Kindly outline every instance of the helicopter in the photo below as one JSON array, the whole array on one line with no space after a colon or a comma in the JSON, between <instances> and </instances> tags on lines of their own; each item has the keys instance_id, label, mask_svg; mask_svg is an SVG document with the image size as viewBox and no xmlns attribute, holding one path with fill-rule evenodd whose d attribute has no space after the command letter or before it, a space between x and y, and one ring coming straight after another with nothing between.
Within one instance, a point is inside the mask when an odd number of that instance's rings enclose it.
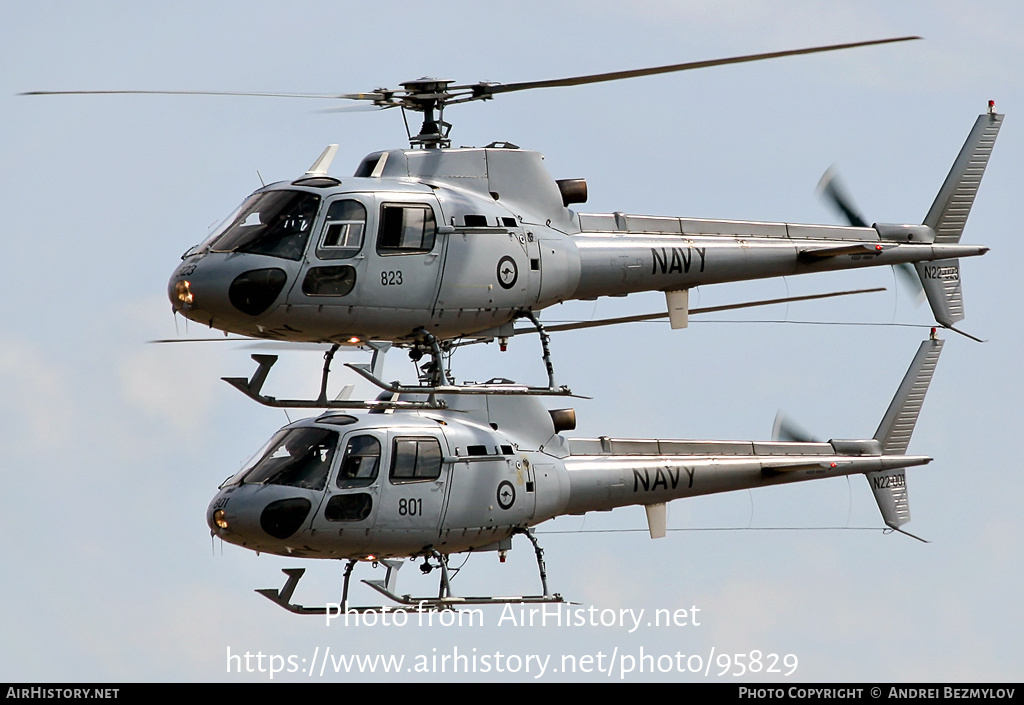
<instances>
[{"instance_id":1,"label":"helicopter","mask_svg":"<svg viewBox=\"0 0 1024 705\"><path fill-rule=\"evenodd\" d=\"M451 396L443 403L424 394L405 394L378 401L375 409L357 416L334 409L281 428L238 472L223 483L207 509L207 522L214 536L250 550L289 557L346 560L341 601L318 606L293 604L292 597L305 568L287 568L284 588L256 591L292 613L336 616L343 612L454 609L462 605L564 602L562 594L549 591L543 553L532 527L553 518L634 505L644 505L651 539L666 536L666 504L673 499L841 476L865 474L887 529L902 532L910 517L905 468L929 464L931 457L905 454L943 345L934 328L920 346L874 435L867 439L813 441L778 426L773 442L564 437L562 432L576 430L574 409L549 410L534 396L492 394ZM502 563L515 535L525 535L534 548L542 589L538 595L459 596L452 593L447 561L452 554L497 551ZM363 580L396 605L349 606L348 595L353 567L363 561L386 566L385 580ZM422 571L441 570L438 596L416 597L397 593L397 578L404 559L423 560Z\"/></svg>"},{"instance_id":2,"label":"helicopter","mask_svg":"<svg viewBox=\"0 0 1024 705\"><path fill-rule=\"evenodd\" d=\"M393 345L407 348L415 362L428 355L419 383L441 394L452 389L441 358L458 344L497 341L503 351L514 334L539 333L549 382L523 393L571 393L555 383L547 332L668 316L672 328L686 328L690 315L689 290L712 284L872 266L913 266L938 324L951 329L964 317L959 259L984 254L989 248L959 242L1003 117L992 105L978 119L922 224L868 224L831 189L825 191L848 217L850 226L820 225L577 212L569 207L587 202L586 179L552 179L540 153L499 141L483 147L452 147L445 107L523 90L581 85L768 59L920 39L898 37L551 80L506 84L487 82L459 85L448 79L426 78L401 83L401 88L337 95L220 93L216 94L342 99L424 116L415 136L405 122L411 148L371 152L349 178L328 173L338 146L330 145L300 178L269 184L255 191L202 242L186 251L166 286L173 312L220 331L263 340L329 344L324 380L338 346L371 347L375 356ZM544 327L537 314L554 304L650 291L665 292L666 309L653 314ZM235 385L261 404L281 405L254 386ZM32 93L189 93L185 91L48 91ZM362 372L378 384L380 364ZM793 300L734 304L733 308Z\"/></svg>"}]
</instances>

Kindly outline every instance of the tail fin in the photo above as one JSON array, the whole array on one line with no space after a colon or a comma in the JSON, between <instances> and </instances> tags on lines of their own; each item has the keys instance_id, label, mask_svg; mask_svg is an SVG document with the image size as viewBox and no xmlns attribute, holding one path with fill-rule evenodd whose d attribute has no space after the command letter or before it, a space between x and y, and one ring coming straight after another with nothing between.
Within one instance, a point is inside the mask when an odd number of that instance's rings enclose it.
<instances>
[{"instance_id":1,"label":"tail fin","mask_svg":"<svg viewBox=\"0 0 1024 705\"><path fill-rule=\"evenodd\" d=\"M959 242L1004 116L994 112L994 104L990 102L989 112L979 116L929 211L923 223L935 232L934 242L942 244L955 244ZM914 264L937 322L949 328L964 318L964 312L958 259L951 259Z\"/></svg>"},{"instance_id":2,"label":"tail fin","mask_svg":"<svg viewBox=\"0 0 1024 705\"><path fill-rule=\"evenodd\" d=\"M932 228L936 235L935 242L949 244L959 243L968 216L979 187L1004 116L993 111L979 116L937 196L924 220L924 224Z\"/></svg>"},{"instance_id":3,"label":"tail fin","mask_svg":"<svg viewBox=\"0 0 1024 705\"><path fill-rule=\"evenodd\" d=\"M883 455L905 455L944 342L935 337L934 330L932 336L921 344L916 355L874 436L881 446ZM909 504L904 468L868 472L867 478L886 525L895 530L910 520Z\"/></svg>"}]
</instances>

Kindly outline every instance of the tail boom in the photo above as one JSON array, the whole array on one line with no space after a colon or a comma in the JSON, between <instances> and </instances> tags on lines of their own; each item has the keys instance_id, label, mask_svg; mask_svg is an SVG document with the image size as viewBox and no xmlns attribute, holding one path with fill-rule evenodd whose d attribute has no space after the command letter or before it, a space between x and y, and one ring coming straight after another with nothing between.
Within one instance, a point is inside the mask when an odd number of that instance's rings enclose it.
<instances>
[{"instance_id":1,"label":"tail boom","mask_svg":"<svg viewBox=\"0 0 1024 705\"><path fill-rule=\"evenodd\" d=\"M645 505L652 538L665 535L664 504L672 499L855 474L865 474L886 525L895 530L910 520L905 468L930 463L931 457L905 454L944 341L933 337L922 343L873 438L860 440L834 440L827 442L785 442L646 440L615 439L610 437L568 439L569 455L563 459L568 478L569 490L565 513L580 514L590 511L605 511L627 505Z\"/></svg>"}]
</instances>

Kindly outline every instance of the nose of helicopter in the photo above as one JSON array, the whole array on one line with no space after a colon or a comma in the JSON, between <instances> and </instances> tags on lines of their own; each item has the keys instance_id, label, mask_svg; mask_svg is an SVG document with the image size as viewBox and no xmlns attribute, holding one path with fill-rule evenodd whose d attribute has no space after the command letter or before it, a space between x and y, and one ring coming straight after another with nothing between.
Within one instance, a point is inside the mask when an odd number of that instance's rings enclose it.
<instances>
[{"instance_id":1,"label":"nose of helicopter","mask_svg":"<svg viewBox=\"0 0 1024 705\"><path fill-rule=\"evenodd\" d=\"M276 552L286 548L287 540L293 537L306 523L312 508L312 503L309 498L296 495L286 489L257 484L226 487L215 496L207 510L207 523L214 535L228 542L259 550Z\"/></svg>"},{"instance_id":2,"label":"nose of helicopter","mask_svg":"<svg viewBox=\"0 0 1024 705\"><path fill-rule=\"evenodd\" d=\"M204 256L187 260L178 267L169 279L167 292L173 310L187 318L222 330L247 333L256 319L270 310L283 293L289 277L279 261L266 262L263 257L225 253L210 253Z\"/></svg>"}]
</instances>

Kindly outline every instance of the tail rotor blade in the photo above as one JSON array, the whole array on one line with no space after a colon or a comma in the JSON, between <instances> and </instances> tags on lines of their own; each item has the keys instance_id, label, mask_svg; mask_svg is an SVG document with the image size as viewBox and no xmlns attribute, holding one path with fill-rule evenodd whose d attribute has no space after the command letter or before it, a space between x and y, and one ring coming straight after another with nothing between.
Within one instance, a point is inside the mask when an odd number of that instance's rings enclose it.
<instances>
[{"instance_id":1,"label":"tail rotor blade","mask_svg":"<svg viewBox=\"0 0 1024 705\"><path fill-rule=\"evenodd\" d=\"M915 306L919 306L926 300L926 295L923 286L915 268L911 263L903 263L896 265L892 265L897 277L914 302Z\"/></svg>"},{"instance_id":2,"label":"tail rotor blade","mask_svg":"<svg viewBox=\"0 0 1024 705\"><path fill-rule=\"evenodd\" d=\"M817 190L847 221L852 227L870 227L854 205L852 199L840 182L836 170L833 165L824 174L818 184Z\"/></svg>"},{"instance_id":3,"label":"tail rotor blade","mask_svg":"<svg viewBox=\"0 0 1024 705\"><path fill-rule=\"evenodd\" d=\"M823 175L817 187L818 193L822 195L836 211L840 213L852 227L870 227L863 216L854 204L852 199L839 178L836 168L832 166ZM910 296L916 307L925 300L925 293L919 277L913 265L905 263L893 266L898 279Z\"/></svg>"},{"instance_id":4,"label":"tail rotor blade","mask_svg":"<svg viewBox=\"0 0 1024 705\"><path fill-rule=\"evenodd\" d=\"M791 442L820 442L813 435L786 415L780 410L776 415L773 426L772 435L772 441Z\"/></svg>"}]
</instances>

